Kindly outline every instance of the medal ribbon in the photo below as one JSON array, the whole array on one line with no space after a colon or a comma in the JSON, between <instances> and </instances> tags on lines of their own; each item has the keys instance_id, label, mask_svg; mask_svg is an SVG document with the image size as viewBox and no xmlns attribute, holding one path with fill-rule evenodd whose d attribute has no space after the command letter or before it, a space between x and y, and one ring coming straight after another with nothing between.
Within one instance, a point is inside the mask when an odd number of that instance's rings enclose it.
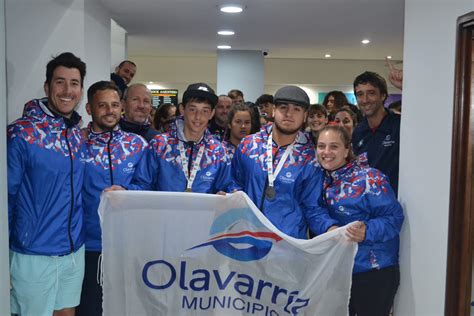
<instances>
[{"instance_id":1,"label":"medal ribbon","mask_svg":"<svg viewBox=\"0 0 474 316\"><path fill-rule=\"evenodd\" d=\"M266 158L267 162L268 180L268 184L269 188L274 186L274 182L281 170L288 157L293 150L296 139L295 140L292 144L287 147L280 160L274 172L273 167L273 157L272 146L273 142L272 137L272 133L270 133L267 143L267 156Z\"/></svg>"},{"instance_id":2,"label":"medal ribbon","mask_svg":"<svg viewBox=\"0 0 474 316\"><path fill-rule=\"evenodd\" d=\"M181 162L182 169L184 173L187 180L187 190L191 190L192 186L193 183L196 177L197 172L200 168L200 163L202 159L204 151L204 145L201 146L199 150L195 160L192 165L192 167L189 173L188 172L188 160L186 156L186 151L181 140L178 143L178 148L180 152Z\"/></svg>"}]
</instances>

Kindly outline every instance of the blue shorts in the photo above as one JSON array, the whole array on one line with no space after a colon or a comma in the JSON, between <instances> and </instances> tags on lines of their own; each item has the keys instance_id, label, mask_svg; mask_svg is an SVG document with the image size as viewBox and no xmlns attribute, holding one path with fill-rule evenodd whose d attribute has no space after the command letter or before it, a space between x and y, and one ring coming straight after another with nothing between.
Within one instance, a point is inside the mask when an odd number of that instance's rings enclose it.
<instances>
[{"instance_id":1,"label":"blue shorts","mask_svg":"<svg viewBox=\"0 0 474 316\"><path fill-rule=\"evenodd\" d=\"M84 254L85 248L83 245L79 250L74 253L64 256L53 256L27 255L12 251L10 251L10 264L11 286L10 296L11 308L11 313L23 315L46 315L51 316L54 310L59 310L77 306L80 302L81 291L84 274Z\"/></svg>"}]
</instances>

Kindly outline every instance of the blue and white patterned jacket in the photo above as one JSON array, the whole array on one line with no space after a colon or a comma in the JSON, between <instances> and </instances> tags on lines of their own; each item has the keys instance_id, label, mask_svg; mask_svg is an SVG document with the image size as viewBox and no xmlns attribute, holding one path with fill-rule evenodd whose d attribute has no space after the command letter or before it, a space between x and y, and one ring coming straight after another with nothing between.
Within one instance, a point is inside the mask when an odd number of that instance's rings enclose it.
<instances>
[{"instance_id":1,"label":"blue and white patterned jacket","mask_svg":"<svg viewBox=\"0 0 474 316\"><path fill-rule=\"evenodd\" d=\"M146 140L140 136L135 134L122 131L118 126L115 130L101 133L94 133L90 124L86 131L85 149L80 159L85 162L84 183L82 192L84 212L85 238L86 251L101 251L101 230L99 221L99 217L97 212L100 200L100 195L104 189L113 185L119 185L126 186L131 182L136 166L141 159L147 146Z\"/></svg>"},{"instance_id":2,"label":"blue and white patterned jacket","mask_svg":"<svg viewBox=\"0 0 474 316\"><path fill-rule=\"evenodd\" d=\"M398 265L399 253L399 234L404 218L403 211L385 175L378 170L368 167L366 155L361 155L355 160L332 172L326 172L327 176L324 183L324 195L329 213L342 226L355 221L363 221L366 225L366 240L359 244L359 248L356 255L353 273L358 273Z\"/></svg>"},{"instance_id":3,"label":"blue and white patterned jacket","mask_svg":"<svg viewBox=\"0 0 474 316\"><path fill-rule=\"evenodd\" d=\"M205 193L216 193L219 191L227 191L231 184L230 162L222 145L217 139L206 130L201 140L192 144L186 141L183 131L184 125L184 120L180 117L175 121L176 123L170 132L158 135L149 142L149 146L142 160L137 167L132 183L126 187L126 189L183 192L187 189L187 180L182 168L180 153L178 147L178 142L183 142L188 162L191 155L192 157L191 162L195 161L200 148L204 146L203 156L192 187L192 192Z\"/></svg>"},{"instance_id":4,"label":"blue and white patterned jacket","mask_svg":"<svg viewBox=\"0 0 474 316\"><path fill-rule=\"evenodd\" d=\"M232 144L229 140L225 140L221 142L223 143L222 144L226 150L228 156L231 161L234 155L236 150L236 146Z\"/></svg>"},{"instance_id":5,"label":"blue and white patterned jacket","mask_svg":"<svg viewBox=\"0 0 474 316\"><path fill-rule=\"evenodd\" d=\"M266 161L267 153L267 141L273 125L267 124L258 133L246 136L239 145L232 160L232 171L235 189L242 189L270 221L280 230L288 235L298 238L308 239L308 225L314 233L319 234L326 232L328 228L337 222L330 218L326 209L320 207L322 190L323 173L316 161L314 148L302 131L298 133L296 142L292 152L275 180L274 185L276 192L276 198L272 200L266 199L264 191L268 184L268 177ZM287 147L280 147L273 141L272 149L275 169Z\"/></svg>"},{"instance_id":6,"label":"blue and white patterned jacket","mask_svg":"<svg viewBox=\"0 0 474 316\"><path fill-rule=\"evenodd\" d=\"M83 149L81 132L79 126L80 117L75 111L69 119L55 114L47 108L48 99L33 99L25 105L23 116L9 125L7 131L8 139L7 146L8 168L8 202L10 237L10 249L19 253L35 255L65 255L76 251L84 244L83 223L83 213L81 191L83 180L84 165L79 158Z\"/></svg>"}]
</instances>

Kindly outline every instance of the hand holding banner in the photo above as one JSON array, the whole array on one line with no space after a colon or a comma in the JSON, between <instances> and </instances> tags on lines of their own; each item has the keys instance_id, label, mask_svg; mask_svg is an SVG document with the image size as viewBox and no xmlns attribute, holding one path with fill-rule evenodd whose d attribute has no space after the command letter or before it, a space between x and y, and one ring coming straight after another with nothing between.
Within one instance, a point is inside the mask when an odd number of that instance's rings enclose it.
<instances>
[{"instance_id":1,"label":"hand holding banner","mask_svg":"<svg viewBox=\"0 0 474 316\"><path fill-rule=\"evenodd\" d=\"M253 204L244 193L239 192L225 196L193 193L129 191L103 193L99 211L102 222L104 289L104 315L272 315L347 315L354 257L358 244L345 240L343 227L309 240L301 240L290 237L277 230Z\"/></svg>"}]
</instances>

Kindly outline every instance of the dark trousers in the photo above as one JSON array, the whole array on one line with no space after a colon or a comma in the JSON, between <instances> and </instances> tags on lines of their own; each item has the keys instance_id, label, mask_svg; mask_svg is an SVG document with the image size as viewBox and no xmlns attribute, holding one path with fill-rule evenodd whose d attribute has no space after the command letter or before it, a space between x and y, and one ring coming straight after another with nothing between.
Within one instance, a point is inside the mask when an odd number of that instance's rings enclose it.
<instances>
[{"instance_id":1,"label":"dark trousers","mask_svg":"<svg viewBox=\"0 0 474 316\"><path fill-rule=\"evenodd\" d=\"M82 288L80 305L76 309L76 316L102 316L102 288L98 282L99 277L98 276L98 272L99 268L98 263L101 252L85 251L85 268L84 279Z\"/></svg>"},{"instance_id":2,"label":"dark trousers","mask_svg":"<svg viewBox=\"0 0 474 316\"><path fill-rule=\"evenodd\" d=\"M351 298L350 297L349 312L350 316L388 316L390 312L400 281L400 276L399 265L386 268L362 273L354 274L352 279Z\"/></svg>"}]
</instances>

